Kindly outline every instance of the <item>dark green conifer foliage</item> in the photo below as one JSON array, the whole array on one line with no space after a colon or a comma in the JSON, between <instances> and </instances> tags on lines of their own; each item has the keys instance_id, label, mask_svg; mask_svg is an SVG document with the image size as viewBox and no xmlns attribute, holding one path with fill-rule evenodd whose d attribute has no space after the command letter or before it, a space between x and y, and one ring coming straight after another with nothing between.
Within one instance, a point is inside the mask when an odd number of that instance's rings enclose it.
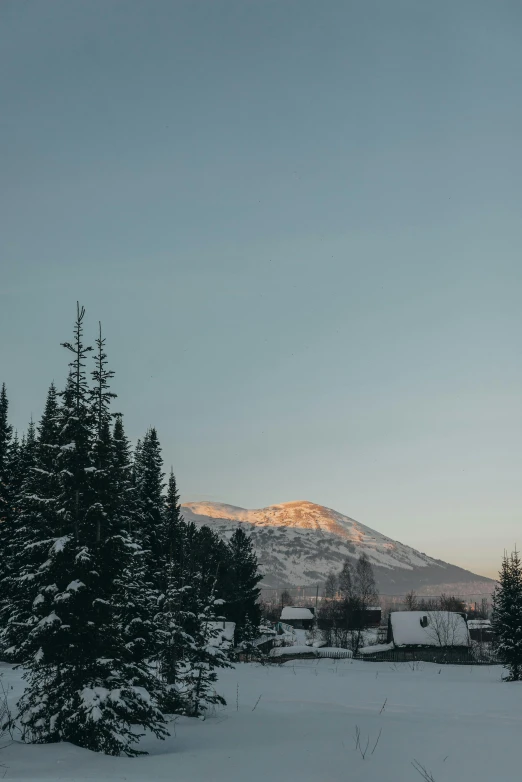
<instances>
[{"instance_id":1,"label":"dark green conifer foliage","mask_svg":"<svg viewBox=\"0 0 522 782\"><path fill-rule=\"evenodd\" d=\"M226 603L224 607L228 619L236 623L235 632L235 641L237 645L251 641L259 635L259 627L261 619L261 610L258 602L260 592L258 585L262 578L259 572L257 558L251 540L239 526L232 536L228 548L228 588L225 595Z\"/></svg>"},{"instance_id":2,"label":"dark green conifer foliage","mask_svg":"<svg viewBox=\"0 0 522 782\"><path fill-rule=\"evenodd\" d=\"M169 477L163 517L159 535L160 557L158 611L154 618L154 622L158 629L157 650L157 657L161 674L165 683L164 708L168 713L182 712L186 711L186 705L182 699L183 677L182 673L185 648L192 643L192 638L188 636L184 628L186 623L185 606L185 592L183 588L184 553L184 522L182 517L175 477L172 470Z\"/></svg>"},{"instance_id":3,"label":"dark green conifer foliage","mask_svg":"<svg viewBox=\"0 0 522 782\"><path fill-rule=\"evenodd\" d=\"M522 680L522 566L518 552L516 550L509 556L505 553L499 575L499 584L494 593L493 625L498 639L498 654L508 668L510 681Z\"/></svg>"},{"instance_id":4,"label":"dark green conifer foliage","mask_svg":"<svg viewBox=\"0 0 522 782\"><path fill-rule=\"evenodd\" d=\"M161 449L156 429L150 428L143 439L136 456L135 467L135 477L140 520L136 534L149 558L152 581L155 588L159 589L161 585L158 581L160 568L159 561L161 556L160 529L163 521L164 501L163 490L165 485Z\"/></svg>"},{"instance_id":5,"label":"dark green conifer foliage","mask_svg":"<svg viewBox=\"0 0 522 782\"><path fill-rule=\"evenodd\" d=\"M183 688L186 712L190 716L204 716L209 707L219 704L226 705L226 700L214 689L218 678L217 669L230 666L226 652L218 643L219 631L216 620L216 615L221 609L222 601L212 593L206 598L201 572L194 572L184 591L187 596L184 615L185 632L189 642L185 650L185 670L183 678Z\"/></svg>"},{"instance_id":6,"label":"dark green conifer foliage","mask_svg":"<svg viewBox=\"0 0 522 782\"><path fill-rule=\"evenodd\" d=\"M119 500L117 508L120 528L126 531L128 543L128 556L125 570L118 582L118 617L125 646L131 660L136 663L142 664L154 658L158 631L153 620L156 598L153 594L148 572L149 560L142 547L137 532L140 528L140 511L135 483L130 444L125 434L122 415L117 415L114 425L113 442L114 461L116 466L116 489Z\"/></svg>"},{"instance_id":7,"label":"dark green conifer foliage","mask_svg":"<svg viewBox=\"0 0 522 782\"><path fill-rule=\"evenodd\" d=\"M146 667L135 664L125 647L118 618L119 583L126 570L127 543L119 528L111 482L114 475L110 429L107 440L109 392L104 396L102 406L94 406L88 388L85 365L89 348L83 345L83 308L78 308L74 342L64 344L73 354L68 381L59 411L59 442L58 459L59 481L59 523L41 571L39 591L33 603L36 622L22 645L28 671L28 687L19 704L21 720L27 737L36 743L66 740L84 747L109 754L139 754L133 746L138 738L133 726L141 723L159 736L165 736L164 720L155 705L155 680Z\"/></svg>"},{"instance_id":8,"label":"dark green conifer foliage","mask_svg":"<svg viewBox=\"0 0 522 782\"><path fill-rule=\"evenodd\" d=\"M7 395L5 383L4 383L0 392L0 523L9 525L11 517L11 501L12 503L10 480L12 429L8 421L8 409L9 405ZM7 527L0 527L1 532L7 532ZM3 539L3 534L0 532L0 545Z\"/></svg>"},{"instance_id":9,"label":"dark green conifer foliage","mask_svg":"<svg viewBox=\"0 0 522 782\"><path fill-rule=\"evenodd\" d=\"M0 644L6 657L13 661L21 661L20 652L20 644L28 631L32 616L32 602L37 593L38 568L42 561L41 533L42 521L40 512L42 503L38 494L41 481L41 474L38 470L38 444L34 423L30 421L27 436L23 438L17 456L16 465L13 469L13 483L15 518L12 533L6 549L6 556L9 563L9 573L2 583L2 592L5 599L2 617L3 632Z\"/></svg>"},{"instance_id":10,"label":"dark green conifer foliage","mask_svg":"<svg viewBox=\"0 0 522 782\"><path fill-rule=\"evenodd\" d=\"M21 462L23 458L23 451L25 448L25 435L20 439L18 435L18 431L15 430L10 447L8 458L9 501L10 505L10 521L14 524L18 513L17 502L20 493L22 481L22 467Z\"/></svg>"},{"instance_id":11,"label":"dark green conifer foliage","mask_svg":"<svg viewBox=\"0 0 522 782\"><path fill-rule=\"evenodd\" d=\"M13 507L12 470L12 429L8 420L8 410L9 406L5 384L4 382L0 392L0 649L4 647L2 637L7 619L8 607L8 594L6 586L6 580L9 576L11 570L10 565L10 556L8 549L12 541L14 521Z\"/></svg>"}]
</instances>

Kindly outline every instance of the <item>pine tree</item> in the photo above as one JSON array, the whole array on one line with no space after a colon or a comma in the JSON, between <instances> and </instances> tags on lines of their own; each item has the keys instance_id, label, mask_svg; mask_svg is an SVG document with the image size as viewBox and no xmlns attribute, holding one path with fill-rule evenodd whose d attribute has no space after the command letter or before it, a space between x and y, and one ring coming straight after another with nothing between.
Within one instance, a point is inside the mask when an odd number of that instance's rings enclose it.
<instances>
[{"instance_id":1,"label":"pine tree","mask_svg":"<svg viewBox=\"0 0 522 782\"><path fill-rule=\"evenodd\" d=\"M160 575L160 594L158 600L158 611L153 621L158 629L157 654L159 666L165 685L163 708L170 713L186 713L189 708L185 697L186 681L184 675L186 671L185 660L187 648L194 648L195 640L186 630L191 621L191 614L187 607L190 601L190 586L184 583L186 576L186 526L182 517L175 476L171 469L168 483L163 522L160 529L161 564Z\"/></svg>"},{"instance_id":2,"label":"pine tree","mask_svg":"<svg viewBox=\"0 0 522 782\"><path fill-rule=\"evenodd\" d=\"M235 622L235 641L236 645L251 641L259 635L259 627L261 619L261 610L258 602L260 593L258 585L262 578L259 572L257 558L251 540L239 526L231 537L228 547L229 556L228 561L229 588L224 596L226 616L229 620Z\"/></svg>"},{"instance_id":3,"label":"pine tree","mask_svg":"<svg viewBox=\"0 0 522 782\"><path fill-rule=\"evenodd\" d=\"M518 552L516 550L509 556L505 553L499 575L499 585L495 590L493 598L493 624L498 640L498 654L509 670L508 680L515 681L522 679L522 566Z\"/></svg>"},{"instance_id":4,"label":"pine tree","mask_svg":"<svg viewBox=\"0 0 522 782\"><path fill-rule=\"evenodd\" d=\"M127 531L129 555L125 569L118 583L118 618L125 647L132 661L142 665L154 657L158 642L158 629L154 623L154 612L156 604L156 598L150 583L150 562L140 543L141 515L134 478L134 468L131 456L131 446L125 434L122 415L116 415L112 440L116 470L116 490L119 500L117 510L120 528Z\"/></svg>"},{"instance_id":5,"label":"pine tree","mask_svg":"<svg viewBox=\"0 0 522 782\"><path fill-rule=\"evenodd\" d=\"M150 427L144 438L135 457L135 480L139 513L139 521L136 536L145 550L150 562L152 584L159 590L161 586L158 582L160 570L159 561L161 556L160 529L163 521L164 501L163 491L164 487L164 478L161 448L156 429Z\"/></svg>"},{"instance_id":6,"label":"pine tree","mask_svg":"<svg viewBox=\"0 0 522 782\"><path fill-rule=\"evenodd\" d=\"M53 541L50 537L56 526L57 515L54 500L58 484L54 461L56 453L58 434L54 420L56 416L56 390L51 386L37 437L33 421L29 426L25 444L21 451L16 479L17 489L16 503L17 515L11 539L8 546L8 558L11 564L10 575L3 581L3 591L7 599L4 611L4 629L2 639L2 646L7 659L23 663L22 643L34 624L33 602L38 593L40 581L40 568L47 558L47 550Z\"/></svg>"},{"instance_id":7,"label":"pine tree","mask_svg":"<svg viewBox=\"0 0 522 782\"><path fill-rule=\"evenodd\" d=\"M155 681L148 669L135 663L125 648L118 619L118 601L119 585L126 569L127 542L121 532L114 509L116 500L111 481L116 472L111 457L110 429L107 440L108 403L111 397L107 389L108 373L100 385L105 389L101 406L94 405L88 386L85 365L89 348L83 344L83 308L78 307L74 342L64 344L73 354L69 376L58 415L59 431L58 467L59 471L58 523L46 562L42 565L39 591L32 605L37 620L22 644L29 685L19 704L21 720L27 738L36 743L64 740L107 754L140 754L133 746L139 737L132 726L140 723L162 738L166 733L162 715L155 705ZM104 352L100 337L99 352Z\"/></svg>"},{"instance_id":8,"label":"pine tree","mask_svg":"<svg viewBox=\"0 0 522 782\"><path fill-rule=\"evenodd\" d=\"M14 525L18 513L17 502L20 492L23 479L22 465L23 455L25 448L25 434L20 440L17 429L15 430L10 447L8 461L8 466L10 505L10 519Z\"/></svg>"},{"instance_id":9,"label":"pine tree","mask_svg":"<svg viewBox=\"0 0 522 782\"><path fill-rule=\"evenodd\" d=\"M194 573L189 586L185 587L188 598L184 615L186 636L189 642L185 652L185 669L183 677L183 686L186 703L186 712L189 716L203 717L208 709L217 704L225 705L226 701L215 689L218 668L230 666L225 650L219 647L217 640L219 633L215 625L216 611L216 602L219 606L222 601L216 600L212 593L209 599L205 599L201 573Z\"/></svg>"},{"instance_id":10,"label":"pine tree","mask_svg":"<svg viewBox=\"0 0 522 782\"><path fill-rule=\"evenodd\" d=\"M133 470L130 443L125 433L122 414L116 414L112 438L113 456L116 472L116 490L118 498L118 510L121 525L127 528L128 533L132 536L135 518L137 513L136 502L136 492L133 481Z\"/></svg>"},{"instance_id":11,"label":"pine tree","mask_svg":"<svg viewBox=\"0 0 522 782\"><path fill-rule=\"evenodd\" d=\"M0 394L0 524L9 525L11 517L11 510L12 502L10 480L12 429L8 422L8 409L9 405L7 395L5 383L4 382ZM6 531L7 527L0 527L0 530Z\"/></svg>"},{"instance_id":12,"label":"pine tree","mask_svg":"<svg viewBox=\"0 0 522 782\"><path fill-rule=\"evenodd\" d=\"M2 637L6 622L9 604L6 583L11 571L9 549L12 539L14 522L12 480L11 472L12 468L12 428L8 422L8 410L9 406L5 384L3 384L0 394L0 650L4 645Z\"/></svg>"}]
</instances>

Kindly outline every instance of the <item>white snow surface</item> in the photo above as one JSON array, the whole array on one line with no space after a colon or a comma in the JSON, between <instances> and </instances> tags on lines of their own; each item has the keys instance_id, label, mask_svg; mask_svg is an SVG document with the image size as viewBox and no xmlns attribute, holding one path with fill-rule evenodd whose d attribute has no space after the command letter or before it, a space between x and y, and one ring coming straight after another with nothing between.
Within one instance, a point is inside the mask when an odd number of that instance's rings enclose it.
<instances>
[{"instance_id":1,"label":"white snow surface","mask_svg":"<svg viewBox=\"0 0 522 782\"><path fill-rule=\"evenodd\" d=\"M391 612L390 617L393 635L393 642L396 647L413 645L426 646L469 646L469 634L465 619L458 613L439 611L405 611L403 612ZM421 623L422 618L427 618L427 626L423 627Z\"/></svg>"},{"instance_id":2,"label":"white snow surface","mask_svg":"<svg viewBox=\"0 0 522 782\"><path fill-rule=\"evenodd\" d=\"M6 780L59 782L168 780L172 782L315 782L376 782L419 782L421 777L411 764L417 760L440 782L487 782L519 779L520 775L520 744L522 683L503 683L501 666L444 666L422 663L415 665L315 659L293 661L279 666L244 664L219 672L218 689L229 702L204 721L180 717L171 728L171 737L163 742L147 735L140 746L151 754L141 758L109 757L66 744L23 745L18 734L0 753ZM22 671L0 664L2 679L12 705L22 692ZM371 748L364 760L355 744L355 731L360 730L361 744Z\"/></svg>"},{"instance_id":3,"label":"white snow surface","mask_svg":"<svg viewBox=\"0 0 522 782\"><path fill-rule=\"evenodd\" d=\"M313 620L314 616L312 612L307 608L290 606L284 606L282 610L280 620L286 622L292 620Z\"/></svg>"}]
</instances>

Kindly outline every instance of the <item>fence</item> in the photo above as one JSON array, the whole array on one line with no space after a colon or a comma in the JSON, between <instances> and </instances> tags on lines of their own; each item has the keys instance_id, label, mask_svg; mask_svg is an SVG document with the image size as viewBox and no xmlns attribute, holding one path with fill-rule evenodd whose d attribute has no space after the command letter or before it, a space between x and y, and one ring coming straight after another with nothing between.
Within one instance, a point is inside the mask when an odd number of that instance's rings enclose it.
<instances>
[{"instance_id":1,"label":"fence","mask_svg":"<svg viewBox=\"0 0 522 782\"><path fill-rule=\"evenodd\" d=\"M395 649L384 652L378 652L374 654L354 655L354 659L370 662L410 663L428 662L443 665L466 665L470 666L481 665L501 665L502 661L491 651L482 652L472 649L467 649L460 651L451 651L443 649L431 648L413 650Z\"/></svg>"},{"instance_id":2,"label":"fence","mask_svg":"<svg viewBox=\"0 0 522 782\"><path fill-rule=\"evenodd\" d=\"M373 654L352 654L351 650L330 648L326 649L317 649L310 647L310 654L294 654L291 647L285 647L287 653L267 658L269 662L279 664L291 661L315 659L353 659L366 662L407 663L411 665L426 662L434 663L440 665L465 665L469 666L486 665L503 665L502 661L490 650L465 649L459 650L450 650L442 648L410 649L395 649Z\"/></svg>"}]
</instances>

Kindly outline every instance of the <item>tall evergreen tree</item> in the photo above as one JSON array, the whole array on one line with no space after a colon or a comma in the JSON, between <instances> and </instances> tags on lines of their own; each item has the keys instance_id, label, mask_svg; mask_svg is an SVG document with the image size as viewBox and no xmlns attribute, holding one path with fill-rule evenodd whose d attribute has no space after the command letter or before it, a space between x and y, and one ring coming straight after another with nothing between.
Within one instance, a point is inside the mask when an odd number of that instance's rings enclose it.
<instances>
[{"instance_id":1,"label":"tall evergreen tree","mask_svg":"<svg viewBox=\"0 0 522 782\"><path fill-rule=\"evenodd\" d=\"M152 582L157 589L161 589L160 562L161 553L160 530L163 521L164 505L164 476L161 449L156 429L150 428L143 439L135 459L135 478L139 516L139 522L136 536L145 550L150 562Z\"/></svg>"},{"instance_id":2,"label":"tall evergreen tree","mask_svg":"<svg viewBox=\"0 0 522 782\"><path fill-rule=\"evenodd\" d=\"M258 568L257 558L251 540L239 525L232 536L228 546L228 589L224 597L226 602L224 607L228 620L235 622L235 645L248 642L259 636L259 627L261 619L261 611L259 601L260 592L258 585L262 578Z\"/></svg>"},{"instance_id":3,"label":"tall evergreen tree","mask_svg":"<svg viewBox=\"0 0 522 782\"><path fill-rule=\"evenodd\" d=\"M3 646L1 638L7 617L8 605L8 593L6 589L6 581L11 571L9 548L12 540L14 523L12 475L12 428L8 420L8 410L9 406L5 384L3 383L0 393L0 650Z\"/></svg>"},{"instance_id":4,"label":"tall evergreen tree","mask_svg":"<svg viewBox=\"0 0 522 782\"><path fill-rule=\"evenodd\" d=\"M499 575L499 585L494 592L493 624L498 640L498 651L499 655L506 665L509 671L508 680L515 681L522 679L522 566L518 552L516 550L509 556L505 553Z\"/></svg>"},{"instance_id":5,"label":"tall evergreen tree","mask_svg":"<svg viewBox=\"0 0 522 782\"><path fill-rule=\"evenodd\" d=\"M9 525L11 518L11 511L12 501L10 481L11 454L12 436L12 427L8 421L8 409L9 405L7 395L5 383L4 383L0 392L0 524ZM0 530L5 533L7 529L7 527L0 527Z\"/></svg>"},{"instance_id":6,"label":"tall evergreen tree","mask_svg":"<svg viewBox=\"0 0 522 782\"><path fill-rule=\"evenodd\" d=\"M212 594L209 600L202 598L203 591L200 587L201 575L196 573L192 580L187 610L185 616L187 636L190 640L186 650L186 665L183 681L186 704L186 712L189 716L202 717L209 708L217 704L226 705L225 698L216 691L217 668L230 667L226 652L219 645L216 638L219 634L215 621L216 615L216 603L221 604L221 600L214 600Z\"/></svg>"},{"instance_id":7,"label":"tall evergreen tree","mask_svg":"<svg viewBox=\"0 0 522 782\"><path fill-rule=\"evenodd\" d=\"M183 602L182 626L190 641L184 651L185 671L183 679L185 696L187 705L186 713L192 716L203 716L207 709L216 704L225 704L224 698L216 692L217 668L229 666L226 654L220 647L217 639L219 632L216 626L216 613L222 611L227 553L227 547L209 527L205 526L198 529L191 523L185 525L183 548L184 575L182 580L183 586Z\"/></svg>"},{"instance_id":8,"label":"tall evergreen tree","mask_svg":"<svg viewBox=\"0 0 522 782\"><path fill-rule=\"evenodd\" d=\"M139 754L134 745L139 738L132 726L140 724L162 737L166 734L163 717L155 705L155 681L146 667L135 663L126 651L117 617L118 581L125 572L127 546L113 514L115 498L110 486L112 461L105 454L106 427L100 418L107 418L110 396L104 396L102 408L93 406L85 369L89 348L83 344L84 309L78 306L74 342L64 344L73 354L69 376L59 412L59 442L58 457L59 479L59 522L46 562L42 565L39 591L33 603L36 621L22 644L29 685L19 704L21 719L28 738L37 743L65 740L108 754ZM104 462L93 463L102 453Z\"/></svg>"},{"instance_id":9,"label":"tall evergreen tree","mask_svg":"<svg viewBox=\"0 0 522 782\"><path fill-rule=\"evenodd\" d=\"M161 553L160 560L160 591L158 599L158 611L154 618L154 624L158 628L157 649L156 653L160 671L165 683L164 708L168 713L185 712L187 708L183 698L183 673L185 652L186 648L195 642L187 632L186 592L184 586L184 575L185 525L182 517L175 477L172 469L169 478L163 518L159 536Z\"/></svg>"},{"instance_id":10,"label":"tall evergreen tree","mask_svg":"<svg viewBox=\"0 0 522 782\"><path fill-rule=\"evenodd\" d=\"M37 542L41 538L42 518L42 505L41 490L43 469L39 466L38 453L38 442L33 421L31 419L27 435L22 441L17 458L16 468L13 468L14 505L16 516L11 536L6 549L6 560L9 564L9 573L2 583L2 591L5 597L4 607L1 611L3 630L0 644L6 657L15 661L21 661L19 644L25 636L31 623L32 611L32 602L37 593L38 569L43 560L44 552Z\"/></svg>"},{"instance_id":11,"label":"tall evergreen tree","mask_svg":"<svg viewBox=\"0 0 522 782\"><path fill-rule=\"evenodd\" d=\"M122 414L116 414L115 419L112 440L113 456L116 473L116 490L118 498L118 511L120 518L120 524L127 529L128 533L132 535L137 511L136 504L136 492L133 481L133 470L130 443L125 433Z\"/></svg>"},{"instance_id":12,"label":"tall evergreen tree","mask_svg":"<svg viewBox=\"0 0 522 782\"><path fill-rule=\"evenodd\" d=\"M15 430L12 440L8 458L8 472L10 503L10 519L14 525L18 513L17 504L17 499L19 496L23 478L22 467L23 453L25 449L25 434L20 440L17 429Z\"/></svg>"},{"instance_id":13,"label":"tall evergreen tree","mask_svg":"<svg viewBox=\"0 0 522 782\"><path fill-rule=\"evenodd\" d=\"M124 572L118 580L118 619L127 652L135 663L144 664L153 658L157 647L158 629L154 623L154 614L157 600L152 587L149 574L150 562L140 542L141 517L135 482L130 443L125 434L122 415L116 415L112 440L116 473L116 490L118 498L117 512L121 529L127 532L129 554Z\"/></svg>"}]
</instances>

